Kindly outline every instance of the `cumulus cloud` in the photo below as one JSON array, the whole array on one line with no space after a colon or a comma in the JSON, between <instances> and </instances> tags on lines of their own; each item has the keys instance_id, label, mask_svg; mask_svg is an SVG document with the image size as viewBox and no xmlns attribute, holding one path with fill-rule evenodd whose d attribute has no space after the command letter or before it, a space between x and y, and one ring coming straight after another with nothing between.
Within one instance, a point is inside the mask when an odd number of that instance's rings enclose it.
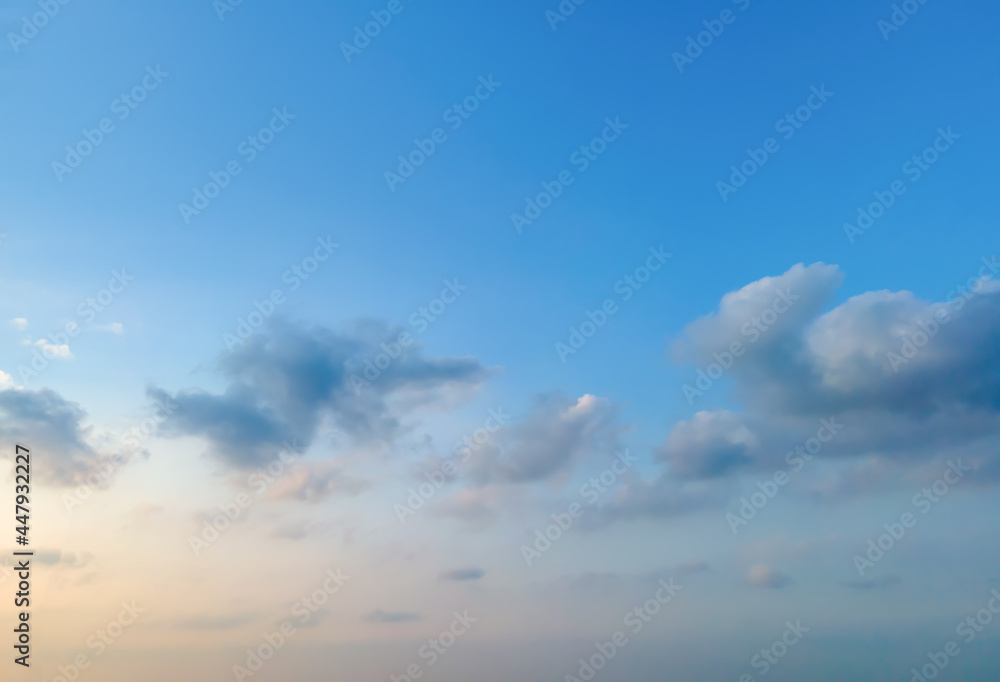
<instances>
[{"instance_id":1,"label":"cumulus cloud","mask_svg":"<svg viewBox=\"0 0 1000 682\"><path fill-rule=\"evenodd\" d=\"M0 391L0 439L9 442L17 442L45 455L33 458L32 463L41 480L59 485L77 485L100 467L107 465L108 457L94 449L87 441L91 429L87 423L87 414L78 404L66 400L50 389L32 390L10 388Z\"/></svg>"},{"instance_id":2,"label":"cumulus cloud","mask_svg":"<svg viewBox=\"0 0 1000 682\"><path fill-rule=\"evenodd\" d=\"M568 471L576 464L594 457L608 458L619 446L619 439L628 428L616 422L621 409L607 399L585 395L576 400L554 393L537 398L524 419L503 427L494 438L476 453L471 468L473 478L480 484L498 483L513 484L544 480L558 473Z\"/></svg>"},{"instance_id":3,"label":"cumulus cloud","mask_svg":"<svg viewBox=\"0 0 1000 682\"><path fill-rule=\"evenodd\" d=\"M430 502L426 513L433 516L458 520L471 529L484 529L505 516L542 504L549 505L552 491L563 488L574 480L574 476L586 466L595 465L604 468L623 450L621 439L632 427L619 422L620 407L607 399L587 394L576 399L555 392L537 396L529 407L514 419L506 414L486 440L468 438L456 444L456 451L447 461L437 456L426 459L413 469L418 480L426 486L428 472L448 471L447 464L457 466L454 479L442 481L442 485L457 484L455 490Z\"/></svg>"},{"instance_id":4,"label":"cumulus cloud","mask_svg":"<svg viewBox=\"0 0 1000 682\"><path fill-rule=\"evenodd\" d=\"M613 506L617 514L665 515L712 503L735 475L788 468L803 448L821 446L823 460L838 462L843 471L813 491L827 497L886 489L937 460L961 455L977 469L979 481L1000 478L1000 357L995 342L1000 336L1000 287L988 265L937 302L925 302L906 290L865 292L829 308L844 276L836 266L822 264L796 265L778 277L767 277L723 296L716 312L690 323L670 350L674 358L705 374L685 388L695 405L727 397L742 405L743 410L705 409L673 425L657 456L666 465L660 478L630 485L627 499Z\"/></svg>"},{"instance_id":5,"label":"cumulus cloud","mask_svg":"<svg viewBox=\"0 0 1000 682\"><path fill-rule=\"evenodd\" d=\"M948 406L995 411L1000 404L1000 387L994 382L1000 359L991 343L1000 327L1000 281L982 281L977 292L951 292L946 302L928 303L907 292L876 291L855 296L824 314L818 314L843 279L836 267L819 264L805 268L799 264L780 277L763 279L736 293L752 289L758 316L769 298L784 290L800 297L754 344L748 341L754 337L735 332L756 316L753 307L727 305L732 293L724 297L718 314L692 323L685 332L686 340L678 345L687 361L707 363L732 340L745 342L747 353L735 360L730 370L735 396L748 406L752 403L793 415L815 415L874 409L884 412L920 416L938 412ZM915 341L920 345L907 349L907 343ZM932 331L929 341L923 327Z\"/></svg>"},{"instance_id":6,"label":"cumulus cloud","mask_svg":"<svg viewBox=\"0 0 1000 682\"><path fill-rule=\"evenodd\" d=\"M954 291L946 302L927 303L908 292L870 292L854 297L826 313L789 321L768 331L730 368L734 397L747 407L739 416L723 411L703 413L675 426L664 448L664 457L679 474L708 477L753 463L768 469L797 442L808 439L822 418L836 417L847 426L824 453L824 457L856 458L871 455L909 461L920 460L986 439L993 443L1000 432L1000 357L994 345L1000 330L1000 282L983 280L974 291ZM801 292L801 309L815 312L841 278L828 266L795 267L780 278L767 278L753 285L763 301L780 288ZM720 347L713 335L738 323L724 304L715 320L699 320L688 334L704 352Z\"/></svg>"},{"instance_id":7,"label":"cumulus cloud","mask_svg":"<svg viewBox=\"0 0 1000 682\"><path fill-rule=\"evenodd\" d=\"M726 474L751 462L749 455L759 444L759 438L746 427L740 417L728 411L699 412L689 421L681 422L672 429L659 455L659 460L669 462L672 475L684 478L712 478Z\"/></svg>"},{"instance_id":8,"label":"cumulus cloud","mask_svg":"<svg viewBox=\"0 0 1000 682\"><path fill-rule=\"evenodd\" d=\"M779 277L765 277L723 296L717 312L691 322L670 349L672 355L677 362L702 366L715 361L714 353L730 352L732 342L741 342L747 349L747 357L739 358L732 371L738 370L749 365L745 360L755 356L758 362L775 355L780 356L788 338L797 336L813 321L826 305L842 282L843 275L836 266L819 263L806 267L800 263Z\"/></svg>"},{"instance_id":9,"label":"cumulus cloud","mask_svg":"<svg viewBox=\"0 0 1000 682\"><path fill-rule=\"evenodd\" d=\"M64 344L54 344L45 339L39 339L33 343L47 358L72 358L73 356L68 345Z\"/></svg>"},{"instance_id":10,"label":"cumulus cloud","mask_svg":"<svg viewBox=\"0 0 1000 682\"><path fill-rule=\"evenodd\" d=\"M215 394L198 389L183 390L172 396L160 388L149 389L150 398L175 402L176 408L163 424L162 434L200 436L209 441L215 454L234 467L245 468L266 463L288 442L310 444L324 418L358 444L390 443L406 430L400 419L406 412L441 401L449 391L476 390L491 373L473 358L426 359L418 343L402 349L401 355L372 380L365 379L365 359L379 351L379 343L399 335L399 331L375 322L361 322L343 334L317 327L308 329L277 320L267 332L261 331L218 361L217 368L228 384L223 393Z\"/></svg>"}]
</instances>

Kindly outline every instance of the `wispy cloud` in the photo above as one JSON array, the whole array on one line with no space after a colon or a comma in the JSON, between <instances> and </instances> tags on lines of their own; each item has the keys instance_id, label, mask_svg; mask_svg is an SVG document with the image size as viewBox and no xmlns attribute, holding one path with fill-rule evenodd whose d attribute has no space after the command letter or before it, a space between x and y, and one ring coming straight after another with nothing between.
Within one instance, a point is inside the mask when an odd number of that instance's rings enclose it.
<instances>
[{"instance_id":1,"label":"wispy cloud","mask_svg":"<svg viewBox=\"0 0 1000 682\"><path fill-rule=\"evenodd\" d=\"M377 623L389 623L410 622L420 620L420 615L415 613L395 612L387 612L377 609L366 617L366 621Z\"/></svg>"},{"instance_id":2,"label":"wispy cloud","mask_svg":"<svg viewBox=\"0 0 1000 682\"><path fill-rule=\"evenodd\" d=\"M467 568L465 569L459 569L443 572L440 576L441 580L450 581L466 581L479 580L485 576L485 571L477 568Z\"/></svg>"}]
</instances>

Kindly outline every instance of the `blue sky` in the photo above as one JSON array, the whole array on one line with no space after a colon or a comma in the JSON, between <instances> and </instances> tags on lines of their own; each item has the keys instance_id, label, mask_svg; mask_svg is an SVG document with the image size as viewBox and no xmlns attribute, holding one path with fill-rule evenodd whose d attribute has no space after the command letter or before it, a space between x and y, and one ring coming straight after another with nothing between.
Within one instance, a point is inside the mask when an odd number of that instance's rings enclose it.
<instances>
[{"instance_id":1,"label":"blue sky","mask_svg":"<svg viewBox=\"0 0 1000 682\"><path fill-rule=\"evenodd\" d=\"M538 632L555 638L602 631L600 612L618 613L656 570L691 575L693 633L739 654L729 669L709 674L692 653L690 679L739 678L750 658L736 643L799 613L830 613L813 661L838 652L835 633L852 631L851 589L878 596L886 614L871 631L906 649L903 624L935 643L940 613L948 623L999 584L990 543L997 429L997 294L992 281L967 300L969 316L945 304L955 287L972 282L996 253L997 6L981 1L926 2L892 31L893 3L768 4L755 0L617 5L590 0L553 24L554 0L477 5L417 2L324 4L193 2L182 6L68 2L25 42L11 39L40 5L20 0L5 7L3 181L1 375L10 399L0 411L0 435L43 441L52 448L50 545L61 546L71 526L84 533L71 551L95 554L92 572L125 550L120 541L101 554L89 533L110 515L142 513L125 538L156 522L178 542L148 555L179 572L194 570L187 542L202 515L243 488L250 466L267 462L284 437L297 437L309 450L279 490L257 507L219 572L244 565L260 535L308 523L293 534L308 564L336 545L360 567L416 560L430 572L476 566L484 608L512 608L476 647L519 637L538 583L559 582L553 613L592 596L593 613L538 619ZM959 455L979 474L922 521L918 548L897 549L885 581L851 587L853 555ZM380 610L418 613L412 623L365 625L360 639L394 651L436 623L439 603L408 578L379 606L370 585L316 632L316 642L347 642L354 615ZM545 567L526 571L516 549L626 447L640 459ZM847 424L844 437L735 539L724 520L833 409ZM402 494L499 406L513 416L462 474L429 502L413 533L390 512ZM731 341L749 341L741 327L789 287L801 296L705 395L689 402L683 392ZM129 461L80 517L65 514L60 499L104 456L119 450ZM207 606L217 619L249 612L243 630L216 627L219 647L247 648L274 609L265 597ZM886 355L937 309L953 313L930 347L897 372ZM341 382L404 330L416 343L360 394ZM281 302L265 324L232 353L225 337L277 288ZM154 412L156 396L181 403L133 453L120 436ZM616 312L564 363L557 348L610 298ZM850 236L843 227L897 182L904 191L865 234ZM240 169L200 213L186 221L180 208L232 162ZM511 220L564 172L573 180L520 233ZM723 198L718 188L771 138L774 151L743 185ZM89 321L78 309L123 271L134 279ZM437 130L434 151L400 184L385 179ZM164 603L156 626L185 634L197 615ZM374 14L392 20L347 59L344 47ZM56 167L88 134L101 142L70 173ZM640 288L620 284L650 262L651 251L671 254ZM902 680L910 659L897 651L890 669L864 672L869 679ZM293 276L324 243L337 245L306 279ZM689 39L715 28L711 42L678 68ZM424 328L411 318L440 297L444 312ZM92 629L82 614L96 606L71 591L58 597L80 605L79 632ZM47 345L54 356L37 376L22 371ZM666 643L681 631L679 616L647 638ZM711 614L732 618L732 641L714 633ZM78 641L65 632L50 652L53 664ZM383 679L380 665L358 662L358 679ZM64 345L52 334L72 321L83 330ZM788 136L779 121L798 111L809 117ZM956 663L985 676L993 677L971 653ZM618 576L616 586L582 580L588 573ZM605 134L588 163L577 150ZM368 541L351 533L388 523ZM121 96L142 95L124 118ZM452 108L464 101L476 109L459 120ZM927 152L924 171L905 165ZM569 652L554 673L572 672Z\"/></svg>"}]
</instances>

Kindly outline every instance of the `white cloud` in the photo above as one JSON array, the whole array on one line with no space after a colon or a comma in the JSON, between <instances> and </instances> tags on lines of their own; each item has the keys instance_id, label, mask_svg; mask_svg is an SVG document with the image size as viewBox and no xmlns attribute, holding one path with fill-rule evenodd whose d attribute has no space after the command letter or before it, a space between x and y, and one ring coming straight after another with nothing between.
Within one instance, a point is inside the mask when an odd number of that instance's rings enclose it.
<instances>
[{"instance_id":1,"label":"white cloud","mask_svg":"<svg viewBox=\"0 0 1000 682\"><path fill-rule=\"evenodd\" d=\"M25 318L13 318L10 322L16 329L20 330L24 330L28 324L28 320Z\"/></svg>"},{"instance_id":2,"label":"white cloud","mask_svg":"<svg viewBox=\"0 0 1000 682\"><path fill-rule=\"evenodd\" d=\"M46 357L53 358L59 357L62 358L72 358L73 356L68 345L64 344L60 345L50 343L47 339L40 339L33 344L40 348L42 352Z\"/></svg>"}]
</instances>

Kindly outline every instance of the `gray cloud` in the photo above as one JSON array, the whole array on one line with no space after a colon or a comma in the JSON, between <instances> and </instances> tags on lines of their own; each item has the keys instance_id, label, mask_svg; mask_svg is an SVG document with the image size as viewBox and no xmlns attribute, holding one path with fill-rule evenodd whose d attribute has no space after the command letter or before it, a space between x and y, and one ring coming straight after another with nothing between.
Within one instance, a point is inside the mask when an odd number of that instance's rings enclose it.
<instances>
[{"instance_id":1,"label":"gray cloud","mask_svg":"<svg viewBox=\"0 0 1000 682\"><path fill-rule=\"evenodd\" d=\"M420 620L420 614L400 612L385 612L380 609L377 609L366 617L366 621L378 623L391 623L408 622Z\"/></svg>"},{"instance_id":2,"label":"gray cloud","mask_svg":"<svg viewBox=\"0 0 1000 682\"><path fill-rule=\"evenodd\" d=\"M86 441L92 430L86 423L88 414L76 403L66 400L50 389L31 390L12 388L0 391L0 439L11 445L4 450L13 459L15 441L29 448L37 455L32 458L32 470L38 474L38 479L47 483L64 486L79 484L100 467L108 464L108 456L97 451Z\"/></svg>"},{"instance_id":3,"label":"gray cloud","mask_svg":"<svg viewBox=\"0 0 1000 682\"><path fill-rule=\"evenodd\" d=\"M401 354L372 381L364 380L365 361L379 353L379 344L398 335L400 331L372 321L359 322L343 334L317 327L307 329L284 321L275 321L267 331L260 331L232 352L223 354L216 367L228 384L221 395L196 389L184 390L172 396L160 388L149 389L151 399L172 400L177 405L160 429L167 436L191 435L204 437L211 443L214 453L229 464L240 469L263 464L273 458L286 442L311 443L323 418L328 416L337 430L359 444L390 443L404 430L391 399L406 398L410 407L433 402L447 389L476 388L489 376L489 371L472 358L426 359L418 343L401 349Z\"/></svg>"},{"instance_id":4,"label":"gray cloud","mask_svg":"<svg viewBox=\"0 0 1000 682\"><path fill-rule=\"evenodd\" d=\"M61 550L37 550L34 556L35 561L44 565L55 565L59 563L62 557Z\"/></svg>"},{"instance_id":5,"label":"gray cloud","mask_svg":"<svg viewBox=\"0 0 1000 682\"><path fill-rule=\"evenodd\" d=\"M49 566L64 566L72 568L80 568L86 566L94 557L91 553L87 552L79 554L72 552L68 552L58 549L41 549L34 551L33 557L35 562ZM18 550L16 548L5 551L8 557L3 560L3 565L9 567L14 565L9 555Z\"/></svg>"},{"instance_id":6,"label":"gray cloud","mask_svg":"<svg viewBox=\"0 0 1000 682\"><path fill-rule=\"evenodd\" d=\"M482 529L492 524L505 513L531 503L529 485L544 482L558 486L568 482L580 464L603 463L613 458L621 446L621 437L632 427L618 422L620 407L606 399L587 394L576 399L554 392L536 397L533 403L519 419L509 422L491 434L487 442L473 444L467 461L455 462L460 467L459 480L466 486L429 506L428 514L435 516L456 519L471 527ZM441 459L432 458L424 464L424 471L441 468Z\"/></svg>"},{"instance_id":7,"label":"gray cloud","mask_svg":"<svg viewBox=\"0 0 1000 682\"><path fill-rule=\"evenodd\" d=\"M710 570L710 566L706 561L700 560L692 560L679 565L676 570L680 573L687 574L693 574L705 572Z\"/></svg>"},{"instance_id":8,"label":"gray cloud","mask_svg":"<svg viewBox=\"0 0 1000 682\"><path fill-rule=\"evenodd\" d=\"M677 516L708 508L721 508L731 499L736 489L729 480L716 479L708 483L697 481L683 481L665 472L651 480L635 479L624 481L615 492L613 498L601 506L597 515L584 517L582 527L602 526L611 521L631 519L641 517L668 517Z\"/></svg>"},{"instance_id":9,"label":"gray cloud","mask_svg":"<svg viewBox=\"0 0 1000 682\"><path fill-rule=\"evenodd\" d=\"M673 350L678 359L702 367L716 361L713 354L725 352L732 341L744 342L747 354L736 359L727 373L732 379L734 396L747 406L756 405L790 415L814 416L869 410L919 417L934 414L949 406L996 411L1000 404L1000 386L993 379L1000 363L1000 356L992 350L991 341L1000 329L1000 282L990 281L971 300L952 292L950 302L926 303L909 292L876 291L855 296L826 313L819 314L843 279L837 267L818 264L807 267L798 265L779 277L768 277L723 297L717 313L690 324ZM743 330L783 290L799 297L753 344ZM920 325L946 313L950 316L946 324L935 323L935 336L911 358L894 368L889 352L901 353L903 339L921 331Z\"/></svg>"},{"instance_id":10,"label":"gray cloud","mask_svg":"<svg viewBox=\"0 0 1000 682\"><path fill-rule=\"evenodd\" d=\"M728 482L737 474L789 469L788 456L815 437L825 419L844 427L822 447L822 459L839 462L841 469L811 494L828 498L877 491L902 484L907 476L924 475L924 465L960 455L976 469L978 481L1000 479L1000 354L995 351L1000 332L1000 282L983 280L972 294L956 288L939 303L924 302L909 292L874 291L855 296L825 312L844 277L837 267L820 263L809 266L797 265L778 277L767 277L723 296L717 311L690 324L670 350L675 358L705 372L716 361L728 365L720 385L688 384L706 393L693 399L697 405L728 394L744 410L707 409L675 424L657 454L666 469L653 481L632 482L604 512L605 516L670 515L726 501ZM734 342L742 343L743 355L727 357ZM763 316L768 309L783 311Z\"/></svg>"},{"instance_id":11,"label":"gray cloud","mask_svg":"<svg viewBox=\"0 0 1000 682\"><path fill-rule=\"evenodd\" d=\"M440 579L448 581L464 581L479 580L485 576L485 571L477 568L468 568L466 569L457 569L445 572L441 574Z\"/></svg>"},{"instance_id":12,"label":"gray cloud","mask_svg":"<svg viewBox=\"0 0 1000 682\"><path fill-rule=\"evenodd\" d=\"M433 516L455 519L470 527L481 528L488 527L499 518L501 510L511 508L522 499L519 495L509 493L510 488L504 489L497 486L461 489L451 496L430 507L428 513Z\"/></svg>"},{"instance_id":13,"label":"gray cloud","mask_svg":"<svg viewBox=\"0 0 1000 682\"><path fill-rule=\"evenodd\" d=\"M259 614L250 612L250 613L239 614L227 616L215 616L203 615L177 622L176 627L188 630L226 630L233 629L254 621Z\"/></svg>"},{"instance_id":14,"label":"gray cloud","mask_svg":"<svg viewBox=\"0 0 1000 682\"><path fill-rule=\"evenodd\" d=\"M733 341L741 341L747 348L747 354L734 363L733 372L747 364L744 360L753 357L760 359L783 355L786 340L801 334L824 308L842 282L844 277L836 266L818 263L810 266L796 265L779 277L765 277L738 290L724 295L716 312L690 323L669 350L676 362L702 367L715 361L714 353L728 352ZM755 322L767 309L782 310L761 334Z\"/></svg>"},{"instance_id":15,"label":"gray cloud","mask_svg":"<svg viewBox=\"0 0 1000 682\"><path fill-rule=\"evenodd\" d=\"M673 428L659 454L659 459L670 463L671 474L683 478L713 478L727 474L751 463L750 453L757 444L757 438L744 424L739 416L727 411L699 412L689 421L681 422Z\"/></svg>"},{"instance_id":16,"label":"gray cloud","mask_svg":"<svg viewBox=\"0 0 1000 682\"><path fill-rule=\"evenodd\" d=\"M616 422L620 408L607 399L586 395L576 400L554 393L538 397L525 418L501 429L494 438L477 452L471 465L472 477L478 484L499 483L518 484L546 479L592 457L609 457L619 446L619 439L629 428Z\"/></svg>"}]
</instances>

